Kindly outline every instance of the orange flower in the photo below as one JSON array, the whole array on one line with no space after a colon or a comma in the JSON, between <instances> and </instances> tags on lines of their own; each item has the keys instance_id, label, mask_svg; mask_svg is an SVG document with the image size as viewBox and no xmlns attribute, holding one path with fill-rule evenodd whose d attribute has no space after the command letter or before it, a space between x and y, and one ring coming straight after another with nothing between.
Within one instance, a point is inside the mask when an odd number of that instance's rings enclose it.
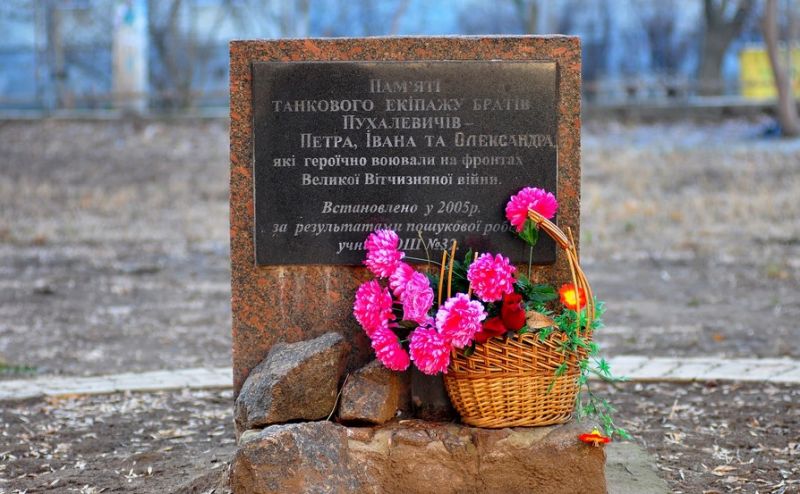
<instances>
[{"instance_id":1,"label":"orange flower","mask_svg":"<svg viewBox=\"0 0 800 494\"><path fill-rule=\"evenodd\" d=\"M585 443L593 445L597 447L601 444L606 444L612 441L610 438L601 434L598 428L593 428L592 433L585 433L578 436L579 440Z\"/></svg>"},{"instance_id":2,"label":"orange flower","mask_svg":"<svg viewBox=\"0 0 800 494\"><path fill-rule=\"evenodd\" d=\"M578 311L584 307L586 303L586 294L583 288L578 289L572 284L565 284L560 287L559 292L560 300L565 307L572 310Z\"/></svg>"}]
</instances>

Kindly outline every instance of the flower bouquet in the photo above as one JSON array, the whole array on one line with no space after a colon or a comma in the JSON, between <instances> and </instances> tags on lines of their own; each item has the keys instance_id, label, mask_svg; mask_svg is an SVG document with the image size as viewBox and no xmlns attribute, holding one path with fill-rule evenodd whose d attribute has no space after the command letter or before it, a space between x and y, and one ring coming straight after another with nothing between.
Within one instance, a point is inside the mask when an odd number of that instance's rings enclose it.
<instances>
[{"instance_id":1,"label":"flower bouquet","mask_svg":"<svg viewBox=\"0 0 800 494\"><path fill-rule=\"evenodd\" d=\"M603 304L596 301L580 265L573 240L550 221L558 207L555 196L541 189L526 187L510 198L505 214L519 238L534 248L541 230L551 236L567 256L572 283L566 283L557 291L550 285L532 283L530 260L526 276L501 254L467 252L463 259L456 259L456 243L442 253L441 262L407 257L398 247L400 239L393 230L376 230L365 241L366 256L365 265L378 279L365 282L357 289L353 314L368 336L378 359L388 368L397 371L405 370L413 363L421 372L431 375L442 373L449 398L465 423L489 428L556 424L568 421L579 402L579 414L597 416L607 433L626 437L627 433L613 424L611 404L589 391L588 374L593 372L609 380L613 379L606 361L597 356L598 348L592 341L592 332L601 326ZM419 271L404 260L427 262Z\"/></svg>"}]
</instances>

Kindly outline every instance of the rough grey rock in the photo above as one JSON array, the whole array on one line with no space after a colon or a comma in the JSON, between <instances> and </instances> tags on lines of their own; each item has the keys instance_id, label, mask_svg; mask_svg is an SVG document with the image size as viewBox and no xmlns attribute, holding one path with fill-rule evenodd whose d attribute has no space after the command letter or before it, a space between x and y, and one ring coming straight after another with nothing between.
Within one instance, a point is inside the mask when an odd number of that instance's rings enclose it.
<instances>
[{"instance_id":1,"label":"rough grey rock","mask_svg":"<svg viewBox=\"0 0 800 494\"><path fill-rule=\"evenodd\" d=\"M273 346L266 358L250 372L235 403L235 421L238 432L268 425L298 420L319 420L327 417L334 408L339 384L345 366L348 346L339 333L327 333L315 339L288 344L282 343Z\"/></svg>"},{"instance_id":2,"label":"rough grey rock","mask_svg":"<svg viewBox=\"0 0 800 494\"><path fill-rule=\"evenodd\" d=\"M343 493L363 491L349 464L346 428L329 421L276 425L257 431L248 431L241 436L231 469L231 487L234 493Z\"/></svg>"},{"instance_id":3,"label":"rough grey rock","mask_svg":"<svg viewBox=\"0 0 800 494\"><path fill-rule=\"evenodd\" d=\"M349 376L343 386L339 411L339 419L346 421L368 422L374 424L382 424L394 418L399 410L408 411L410 407L410 377L408 372L396 372L386 368L378 360L374 360Z\"/></svg>"}]
</instances>

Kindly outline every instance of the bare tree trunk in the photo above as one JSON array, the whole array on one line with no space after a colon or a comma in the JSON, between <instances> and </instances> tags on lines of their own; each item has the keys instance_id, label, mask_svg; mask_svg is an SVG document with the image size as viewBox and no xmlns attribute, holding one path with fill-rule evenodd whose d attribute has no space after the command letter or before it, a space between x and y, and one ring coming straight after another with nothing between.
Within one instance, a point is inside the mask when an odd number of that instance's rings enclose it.
<instances>
[{"instance_id":1,"label":"bare tree trunk","mask_svg":"<svg viewBox=\"0 0 800 494\"><path fill-rule=\"evenodd\" d=\"M147 21L145 0L129 0L127 5L119 4L116 11L112 39L112 94L115 107L124 111L139 114L145 113L147 106L147 85L148 75L147 52Z\"/></svg>"},{"instance_id":2,"label":"bare tree trunk","mask_svg":"<svg viewBox=\"0 0 800 494\"><path fill-rule=\"evenodd\" d=\"M778 42L777 5L776 0L767 0L762 21L763 33L778 95L777 110L778 119L783 135L792 137L800 135L800 120L798 116L797 105L793 95L792 84L787 68L781 64Z\"/></svg>"},{"instance_id":3,"label":"bare tree trunk","mask_svg":"<svg viewBox=\"0 0 800 494\"><path fill-rule=\"evenodd\" d=\"M522 24L523 28L527 34L534 34L537 32L539 8L537 0L514 0L513 4L514 4Z\"/></svg>"},{"instance_id":4,"label":"bare tree trunk","mask_svg":"<svg viewBox=\"0 0 800 494\"><path fill-rule=\"evenodd\" d=\"M67 98L65 81L67 76L65 64L64 45L61 20L62 14L56 4L47 4L45 12L46 18L47 50L47 61L50 68L50 78L53 85L55 98L54 105L54 109L60 109L65 107Z\"/></svg>"},{"instance_id":5,"label":"bare tree trunk","mask_svg":"<svg viewBox=\"0 0 800 494\"><path fill-rule=\"evenodd\" d=\"M408 8L410 1L408 0L400 0L396 10L392 18L390 30L389 31L389 35L396 35L399 29L400 22L402 18L405 14Z\"/></svg>"},{"instance_id":6,"label":"bare tree trunk","mask_svg":"<svg viewBox=\"0 0 800 494\"><path fill-rule=\"evenodd\" d=\"M148 0L148 21L149 37L156 52L163 65L163 77L153 79L154 86L159 92L160 105L175 108L186 108L191 102L191 69L186 69L180 58L187 41L181 38L179 24L182 4L182 0L170 0L165 20L161 21L157 17L159 12L156 8L157 0Z\"/></svg>"},{"instance_id":7,"label":"bare tree trunk","mask_svg":"<svg viewBox=\"0 0 800 494\"><path fill-rule=\"evenodd\" d=\"M729 0L704 0L704 15L705 31L701 51L700 65L698 73L699 86L697 91L702 95L716 95L721 93L721 71L723 60L728 48L740 33L748 16L752 10L754 5L753 0L740 0L736 8L736 12L730 20L726 19L726 14L728 10Z\"/></svg>"},{"instance_id":8,"label":"bare tree trunk","mask_svg":"<svg viewBox=\"0 0 800 494\"><path fill-rule=\"evenodd\" d=\"M726 32L719 30L707 30L704 37L702 45L701 62L698 75L698 94L706 96L718 95L722 93L721 69L726 52L730 43L729 36Z\"/></svg>"}]
</instances>

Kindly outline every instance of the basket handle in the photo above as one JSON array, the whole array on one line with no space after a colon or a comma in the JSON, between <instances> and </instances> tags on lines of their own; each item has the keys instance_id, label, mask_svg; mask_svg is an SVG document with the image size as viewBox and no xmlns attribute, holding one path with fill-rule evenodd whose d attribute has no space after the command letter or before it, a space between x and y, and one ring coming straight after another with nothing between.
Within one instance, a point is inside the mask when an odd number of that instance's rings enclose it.
<instances>
[{"instance_id":1,"label":"basket handle","mask_svg":"<svg viewBox=\"0 0 800 494\"><path fill-rule=\"evenodd\" d=\"M578 292L577 296L579 301L579 296L580 290L583 290L586 296L586 325L585 330L587 336L591 336L591 326L596 314L593 293L590 285L580 265L577 251L571 229L567 227L567 235L556 225L536 211L531 209L528 212L528 218L538 225L537 226L551 237L566 253L569 267L573 284Z\"/></svg>"}]
</instances>

